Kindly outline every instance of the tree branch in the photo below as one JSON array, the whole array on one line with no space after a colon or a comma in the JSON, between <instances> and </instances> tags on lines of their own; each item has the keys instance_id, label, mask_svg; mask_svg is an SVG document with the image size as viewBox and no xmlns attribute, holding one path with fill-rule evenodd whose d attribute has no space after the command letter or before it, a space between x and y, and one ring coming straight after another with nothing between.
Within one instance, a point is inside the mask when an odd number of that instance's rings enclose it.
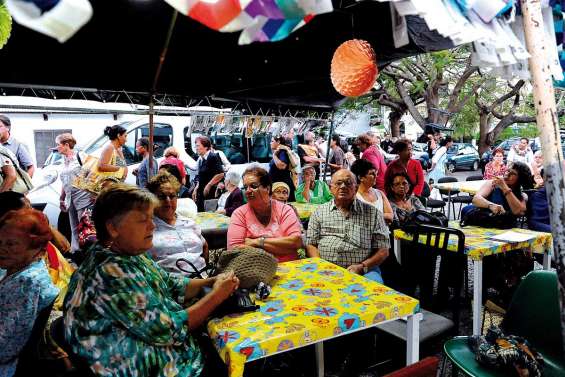
<instances>
[{"instance_id":1,"label":"tree branch","mask_svg":"<svg viewBox=\"0 0 565 377\"><path fill-rule=\"evenodd\" d=\"M398 91L408 110L418 125L423 129L425 129L426 122L422 116L416 108L412 99L405 88L402 83L396 81L396 87Z\"/></svg>"}]
</instances>

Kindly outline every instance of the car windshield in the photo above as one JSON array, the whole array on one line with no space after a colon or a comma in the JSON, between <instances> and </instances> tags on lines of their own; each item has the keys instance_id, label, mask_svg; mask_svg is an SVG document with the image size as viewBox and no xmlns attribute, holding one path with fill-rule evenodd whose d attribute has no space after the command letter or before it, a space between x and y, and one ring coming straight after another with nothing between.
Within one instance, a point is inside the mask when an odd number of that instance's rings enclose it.
<instances>
[{"instance_id":1,"label":"car windshield","mask_svg":"<svg viewBox=\"0 0 565 377\"><path fill-rule=\"evenodd\" d=\"M45 167L51 165L58 165L63 164L63 157L60 153L56 151L52 151L45 161L43 165L43 167Z\"/></svg>"},{"instance_id":2,"label":"car windshield","mask_svg":"<svg viewBox=\"0 0 565 377\"><path fill-rule=\"evenodd\" d=\"M269 162L272 158L272 152L270 146L271 134L256 134L251 138L245 138L244 134L238 133L232 134L219 134L211 135L210 138L215 150L222 151L226 156L230 163L235 164L242 164L250 162L257 162L264 163ZM192 142L189 140L185 142L185 146L189 155L196 159L198 157L192 147ZM194 139L200 135L195 133L190 135L190 139Z\"/></svg>"},{"instance_id":3,"label":"car windshield","mask_svg":"<svg viewBox=\"0 0 565 377\"><path fill-rule=\"evenodd\" d=\"M454 154L458 152L459 146L454 144L455 145L453 145L448 149L447 153L450 154Z\"/></svg>"}]
</instances>

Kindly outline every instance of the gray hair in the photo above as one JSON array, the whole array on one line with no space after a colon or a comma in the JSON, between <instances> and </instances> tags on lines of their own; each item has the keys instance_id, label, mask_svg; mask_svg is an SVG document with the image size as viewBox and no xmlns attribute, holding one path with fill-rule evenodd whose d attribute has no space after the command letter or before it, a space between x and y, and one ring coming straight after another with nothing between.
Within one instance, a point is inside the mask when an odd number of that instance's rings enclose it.
<instances>
[{"instance_id":1,"label":"gray hair","mask_svg":"<svg viewBox=\"0 0 565 377\"><path fill-rule=\"evenodd\" d=\"M241 177L237 172L233 171L228 171L225 178L225 183L229 183L228 182L235 186L238 186L241 180Z\"/></svg>"}]
</instances>

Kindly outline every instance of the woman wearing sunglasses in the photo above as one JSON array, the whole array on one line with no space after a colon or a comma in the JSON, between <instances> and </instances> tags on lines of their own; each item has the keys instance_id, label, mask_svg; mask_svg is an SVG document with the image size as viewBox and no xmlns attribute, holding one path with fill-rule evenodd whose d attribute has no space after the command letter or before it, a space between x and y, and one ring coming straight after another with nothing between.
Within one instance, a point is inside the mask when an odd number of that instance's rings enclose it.
<instances>
[{"instance_id":1,"label":"woman wearing sunglasses","mask_svg":"<svg viewBox=\"0 0 565 377\"><path fill-rule=\"evenodd\" d=\"M249 246L263 249L272 254L281 262L298 259L297 251L302 245L300 222L290 206L271 198L272 183L268 171L258 166L252 166L243 171L243 190L248 202L233 212L227 236L228 250L241 246Z\"/></svg>"},{"instance_id":2,"label":"woman wearing sunglasses","mask_svg":"<svg viewBox=\"0 0 565 377\"><path fill-rule=\"evenodd\" d=\"M158 205L154 208L154 216L155 229L153 235L153 245L148 253L162 268L171 273L182 274L176 265L176 261L180 258L190 261L198 270L202 270L206 265L208 257L208 245L195 221L176 213L178 196L180 184L174 176L167 172L162 171L151 179L146 188L156 196L159 201Z\"/></svg>"}]
</instances>

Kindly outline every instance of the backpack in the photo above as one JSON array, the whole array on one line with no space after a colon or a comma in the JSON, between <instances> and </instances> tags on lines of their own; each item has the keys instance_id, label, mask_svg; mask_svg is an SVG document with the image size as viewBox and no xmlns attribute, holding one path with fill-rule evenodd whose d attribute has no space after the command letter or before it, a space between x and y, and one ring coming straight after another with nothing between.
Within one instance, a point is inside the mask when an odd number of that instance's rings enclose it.
<instances>
[{"instance_id":1,"label":"backpack","mask_svg":"<svg viewBox=\"0 0 565 377\"><path fill-rule=\"evenodd\" d=\"M30 191L33 187L29 174L20 167L18 162L14 155L7 149L1 148L0 151L0 156L1 156L10 160L13 166L16 171L16 180L11 190L17 192L24 194ZM0 182L3 181L3 177L0 173Z\"/></svg>"}]
</instances>

